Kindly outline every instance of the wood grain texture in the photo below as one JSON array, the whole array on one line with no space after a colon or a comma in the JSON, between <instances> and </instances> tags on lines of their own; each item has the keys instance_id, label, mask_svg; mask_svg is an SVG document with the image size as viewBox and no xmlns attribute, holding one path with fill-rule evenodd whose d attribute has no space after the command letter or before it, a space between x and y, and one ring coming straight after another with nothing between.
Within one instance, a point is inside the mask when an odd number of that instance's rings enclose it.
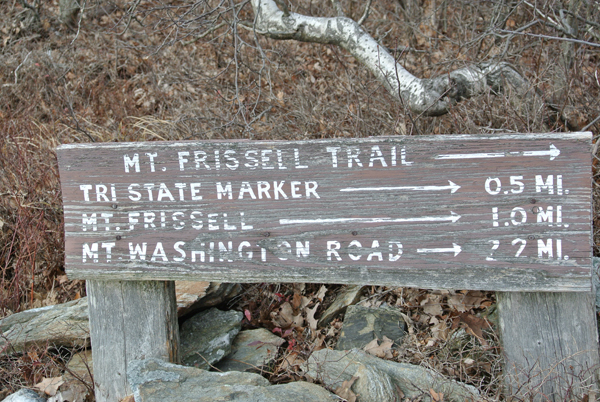
<instances>
[{"instance_id":1,"label":"wood grain texture","mask_svg":"<svg viewBox=\"0 0 600 402\"><path fill-rule=\"evenodd\" d=\"M179 339L174 282L144 281L92 281L87 281L87 289L89 305L90 328L93 358L95 391L96 402L116 402L132 393L127 384L127 366L129 361L153 357L162 359L169 362L179 362Z\"/></svg>"},{"instance_id":2,"label":"wood grain texture","mask_svg":"<svg viewBox=\"0 0 600 402\"><path fill-rule=\"evenodd\" d=\"M518 400L549 401L566 401L577 400L592 390L597 390L597 372L599 368L598 337L595 310L595 299L593 293L539 293L517 292L509 293L497 292L501 335L505 358L505 377L506 395L516 395Z\"/></svg>"},{"instance_id":3,"label":"wood grain texture","mask_svg":"<svg viewBox=\"0 0 600 402\"><path fill-rule=\"evenodd\" d=\"M388 137L284 142L267 141L110 143L63 145L58 150L65 215L67 273L71 278L205 280L227 282L318 282L513 291L590 291L591 183L590 133L529 135Z\"/></svg>"}]
</instances>

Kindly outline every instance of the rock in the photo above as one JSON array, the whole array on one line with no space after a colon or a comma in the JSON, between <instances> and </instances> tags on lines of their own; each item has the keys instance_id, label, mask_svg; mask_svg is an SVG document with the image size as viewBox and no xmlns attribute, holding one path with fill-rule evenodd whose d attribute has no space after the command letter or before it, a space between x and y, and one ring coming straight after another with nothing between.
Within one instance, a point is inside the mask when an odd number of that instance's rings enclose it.
<instances>
[{"instance_id":1,"label":"rock","mask_svg":"<svg viewBox=\"0 0 600 402\"><path fill-rule=\"evenodd\" d=\"M431 370L422 367L404 363L398 363L377 358L357 349L349 351L335 351L327 349L323 349L312 353L307 362L303 365L306 375L323 382L328 388L335 389L341 385L343 381L348 381L354 376L360 376L350 389L358 396L358 402L376 401L381 402L394 401L398 400L396 387L404 393L404 397L410 399L421 397L423 401L431 401L429 390L444 393L444 401L450 401L459 402L480 400L479 394L474 387L451 380Z\"/></svg>"},{"instance_id":2,"label":"rock","mask_svg":"<svg viewBox=\"0 0 600 402\"><path fill-rule=\"evenodd\" d=\"M77 300L61 304L33 309L14 314L0 320L0 354L15 353L23 352L32 344L73 347L84 347L89 345L89 325L87 296ZM179 291L177 300L179 316L210 306L217 305L238 294L241 288L239 284L226 284L203 282L176 282ZM195 291L199 291L199 295L193 296ZM201 284L196 286L191 284Z\"/></svg>"},{"instance_id":3,"label":"rock","mask_svg":"<svg viewBox=\"0 0 600 402\"><path fill-rule=\"evenodd\" d=\"M263 367L270 364L277 356L278 347L285 342L282 338L273 334L264 328L253 330L241 331L235 339L232 345L232 353L215 365L220 371L259 371Z\"/></svg>"},{"instance_id":4,"label":"rock","mask_svg":"<svg viewBox=\"0 0 600 402\"><path fill-rule=\"evenodd\" d=\"M0 321L0 332L2 336L0 340L0 350L3 354L26 351L32 344L47 344L51 346L86 347L89 343L88 305L86 297L66 303L34 309L8 316Z\"/></svg>"},{"instance_id":5,"label":"rock","mask_svg":"<svg viewBox=\"0 0 600 402\"><path fill-rule=\"evenodd\" d=\"M365 286L352 285L343 289L336 297L334 301L321 317L318 322L318 326L321 327L326 325L330 322L339 314L344 312L348 306L352 305L358 302Z\"/></svg>"},{"instance_id":6,"label":"rock","mask_svg":"<svg viewBox=\"0 0 600 402\"><path fill-rule=\"evenodd\" d=\"M67 369L64 375L65 381L76 380L82 380L91 383L92 378L93 374L93 369L92 350L86 350L81 352L80 352L73 355L70 360L67 364Z\"/></svg>"},{"instance_id":7,"label":"rock","mask_svg":"<svg viewBox=\"0 0 600 402\"><path fill-rule=\"evenodd\" d=\"M390 376L384 372L375 367L367 367L361 364L354 375L358 378L353 385L352 389L354 390L355 394L359 396L361 401L396 401L401 399L398 397L396 388Z\"/></svg>"},{"instance_id":8,"label":"rock","mask_svg":"<svg viewBox=\"0 0 600 402\"><path fill-rule=\"evenodd\" d=\"M2 402L45 402L47 398L40 397L35 391L28 389L22 389L6 397Z\"/></svg>"},{"instance_id":9,"label":"rock","mask_svg":"<svg viewBox=\"0 0 600 402\"><path fill-rule=\"evenodd\" d=\"M399 310L395 309L382 307L378 308L370 308L358 305L348 307L345 315L340 337L336 346L336 350L348 350L356 348L361 349L374 339L382 340L384 336L398 344L406 333L405 323Z\"/></svg>"},{"instance_id":10,"label":"rock","mask_svg":"<svg viewBox=\"0 0 600 402\"><path fill-rule=\"evenodd\" d=\"M211 372L205 370L168 363L162 361L158 359L147 359L130 362L127 375L129 384L134 393L135 402L162 401L194 401L203 394L205 389L234 384L244 387L269 385L269 381L257 374L234 372L223 373ZM213 397L212 393L208 396Z\"/></svg>"},{"instance_id":11,"label":"rock","mask_svg":"<svg viewBox=\"0 0 600 402\"><path fill-rule=\"evenodd\" d=\"M247 402L272 402L291 401L314 402L340 401L340 399L320 386L306 382L293 382L285 384L275 385L267 387L222 387L214 391L214 398L208 397L192 400L196 402L232 401Z\"/></svg>"},{"instance_id":12,"label":"rock","mask_svg":"<svg viewBox=\"0 0 600 402\"><path fill-rule=\"evenodd\" d=\"M175 281L177 304L177 311L179 317L187 316L195 313L203 309L216 306L238 295L241 290L241 285L234 283L201 282L185 281Z\"/></svg>"},{"instance_id":13,"label":"rock","mask_svg":"<svg viewBox=\"0 0 600 402\"><path fill-rule=\"evenodd\" d=\"M242 313L235 311L221 311L215 308L212 308L208 310L195 315L183 323L180 333L180 342L182 361L183 365L207 369L213 364L219 361L231 352L231 344L241 328Z\"/></svg>"},{"instance_id":14,"label":"rock","mask_svg":"<svg viewBox=\"0 0 600 402\"><path fill-rule=\"evenodd\" d=\"M339 400L322 388L316 385L303 382L298 382L281 385L270 386L267 380L257 374L237 372L218 373L189 367L184 367L154 359L130 362L128 373L128 379L130 386L134 393L135 402L162 402L167 401L190 402L236 401L243 402L259 401L264 402L297 401L301 400L307 402L322 402Z\"/></svg>"},{"instance_id":15,"label":"rock","mask_svg":"<svg viewBox=\"0 0 600 402\"><path fill-rule=\"evenodd\" d=\"M65 372L63 376L64 383L60 386L59 391L53 397L49 398L47 402L84 402L90 399L90 388L93 383L92 379L93 373L92 350L86 350L73 355L67 364Z\"/></svg>"}]
</instances>

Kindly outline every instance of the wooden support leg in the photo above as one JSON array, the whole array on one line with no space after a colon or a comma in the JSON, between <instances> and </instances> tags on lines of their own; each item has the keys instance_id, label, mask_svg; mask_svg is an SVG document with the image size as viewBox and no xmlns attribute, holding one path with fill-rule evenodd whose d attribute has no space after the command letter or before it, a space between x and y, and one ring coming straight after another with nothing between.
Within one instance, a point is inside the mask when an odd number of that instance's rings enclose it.
<instances>
[{"instance_id":1,"label":"wooden support leg","mask_svg":"<svg viewBox=\"0 0 600 402\"><path fill-rule=\"evenodd\" d=\"M178 348L179 336L176 309L175 286L173 281L94 281L89 280L87 284L95 390L96 402L117 402L131 393L127 383L127 361L152 357L171 362L179 362Z\"/></svg>"},{"instance_id":2,"label":"wooden support leg","mask_svg":"<svg viewBox=\"0 0 600 402\"><path fill-rule=\"evenodd\" d=\"M549 401L560 401L581 400L577 397L596 390L597 374L599 364L598 343L598 334L596 322L594 296L590 293L561 293L497 292L498 301L500 329L505 359L505 387L507 396L514 395L520 400Z\"/></svg>"}]
</instances>

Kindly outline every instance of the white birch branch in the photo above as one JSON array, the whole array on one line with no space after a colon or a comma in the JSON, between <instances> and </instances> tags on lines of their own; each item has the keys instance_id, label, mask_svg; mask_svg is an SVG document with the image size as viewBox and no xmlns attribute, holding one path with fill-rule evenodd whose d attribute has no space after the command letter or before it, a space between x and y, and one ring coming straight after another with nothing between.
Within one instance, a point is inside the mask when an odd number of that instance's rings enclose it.
<instances>
[{"instance_id":1,"label":"white birch branch","mask_svg":"<svg viewBox=\"0 0 600 402\"><path fill-rule=\"evenodd\" d=\"M391 54L353 20L345 17L312 17L291 12L288 14L281 11L273 0L252 0L255 17L255 32L273 39L298 41L337 45L350 53L363 65L370 70L394 97L401 100L412 112L433 116L441 115L447 113L451 105L455 102L481 94L490 87L499 92L508 83L524 94L527 88L527 81L512 67L507 63L482 63L459 69L431 79L421 79L414 76L395 60Z\"/></svg>"}]
</instances>

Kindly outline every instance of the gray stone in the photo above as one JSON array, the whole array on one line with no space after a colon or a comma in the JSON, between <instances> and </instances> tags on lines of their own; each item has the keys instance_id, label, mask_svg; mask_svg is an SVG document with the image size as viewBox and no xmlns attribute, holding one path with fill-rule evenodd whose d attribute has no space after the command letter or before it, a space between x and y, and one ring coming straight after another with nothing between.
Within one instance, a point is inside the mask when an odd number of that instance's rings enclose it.
<instances>
[{"instance_id":1,"label":"gray stone","mask_svg":"<svg viewBox=\"0 0 600 402\"><path fill-rule=\"evenodd\" d=\"M134 393L137 402L139 396L146 397L164 395L163 401L177 401L181 399L167 397L172 390L183 393L189 393L193 396L192 391L225 385L236 384L243 386L269 386L269 381L257 374L252 373L230 372L226 373L212 372L192 367L188 367L165 362L155 358L130 362L127 375L129 384Z\"/></svg>"},{"instance_id":2,"label":"gray stone","mask_svg":"<svg viewBox=\"0 0 600 402\"><path fill-rule=\"evenodd\" d=\"M88 301L86 296L77 300L65 303L28 310L8 316L0 320L0 354L20 353L27 350L30 346L35 344L71 347L85 347L89 345L89 332ZM180 282L179 291L177 295L178 312L179 316L223 302L239 293L240 285L203 282L204 286L189 286L189 282ZM197 296L193 293L197 291Z\"/></svg>"},{"instance_id":3,"label":"gray stone","mask_svg":"<svg viewBox=\"0 0 600 402\"><path fill-rule=\"evenodd\" d=\"M242 313L235 311L221 311L215 308L196 314L183 323L180 333L180 344L182 360L184 365L207 369L213 364L219 361L227 355L231 353L231 344L241 328Z\"/></svg>"},{"instance_id":4,"label":"gray stone","mask_svg":"<svg viewBox=\"0 0 600 402\"><path fill-rule=\"evenodd\" d=\"M261 368L268 365L276 358L279 346L286 341L263 328L253 330L241 331L235 339L232 345L232 353L215 365L220 371L260 371Z\"/></svg>"},{"instance_id":5,"label":"gray stone","mask_svg":"<svg viewBox=\"0 0 600 402\"><path fill-rule=\"evenodd\" d=\"M86 297L66 303L34 309L8 316L0 321L0 350L3 354L26 351L32 344L48 344L52 346L84 347L89 344L88 304Z\"/></svg>"},{"instance_id":6,"label":"gray stone","mask_svg":"<svg viewBox=\"0 0 600 402\"><path fill-rule=\"evenodd\" d=\"M321 327L326 325L330 322L338 315L346 311L347 307L358 302L365 286L351 285L344 288L336 297L334 301L321 317L318 322L318 326Z\"/></svg>"},{"instance_id":7,"label":"gray stone","mask_svg":"<svg viewBox=\"0 0 600 402\"><path fill-rule=\"evenodd\" d=\"M210 394L199 398L185 400L185 402L208 402L227 401L250 402L272 402L291 401L314 402L340 401L340 399L323 388L317 385L305 382L290 382L292 383L261 387L225 386L210 389Z\"/></svg>"},{"instance_id":8,"label":"gray stone","mask_svg":"<svg viewBox=\"0 0 600 402\"><path fill-rule=\"evenodd\" d=\"M345 315L340 337L336 346L336 350L347 350L355 348L361 349L374 339L383 340L384 336L399 344L406 333L404 321L399 310L395 309L382 307L378 308L370 308L358 305L348 307Z\"/></svg>"},{"instance_id":9,"label":"gray stone","mask_svg":"<svg viewBox=\"0 0 600 402\"><path fill-rule=\"evenodd\" d=\"M480 400L479 394L474 387L451 380L431 370L422 367L404 363L398 363L377 358L357 349L349 351L337 351L324 349L312 353L307 362L303 365L306 375L318 380L331 389L335 389L341 385L343 381L348 381L354 376L361 376L350 389L359 396L358 401L363 402L377 401L381 402L394 401L398 399L394 391L396 387L404 393L405 397L411 399L421 397L423 401L431 401L429 389L443 393L445 401L459 402Z\"/></svg>"},{"instance_id":10,"label":"gray stone","mask_svg":"<svg viewBox=\"0 0 600 402\"><path fill-rule=\"evenodd\" d=\"M89 349L84 351L74 354L71 358L67 364L67 369L63 376L66 381L77 380L79 379L91 383L93 375L93 366L92 351Z\"/></svg>"},{"instance_id":11,"label":"gray stone","mask_svg":"<svg viewBox=\"0 0 600 402\"><path fill-rule=\"evenodd\" d=\"M59 387L60 391L53 396L49 398L47 402L83 402L90 399L90 390L85 384L93 384L93 370L92 351L88 349L73 355L67 364L63 377L64 383Z\"/></svg>"},{"instance_id":12,"label":"gray stone","mask_svg":"<svg viewBox=\"0 0 600 402\"><path fill-rule=\"evenodd\" d=\"M2 402L45 402L47 398L40 397L35 391L28 389L22 389L6 397Z\"/></svg>"},{"instance_id":13,"label":"gray stone","mask_svg":"<svg viewBox=\"0 0 600 402\"><path fill-rule=\"evenodd\" d=\"M382 402L399 400L396 389L392 380L391 377L381 370L375 367L367 367L361 364L354 375L354 376L358 378L353 385L352 389L361 401L375 401Z\"/></svg>"},{"instance_id":14,"label":"gray stone","mask_svg":"<svg viewBox=\"0 0 600 402\"><path fill-rule=\"evenodd\" d=\"M234 297L240 293L242 285L234 283L201 282L191 281L175 281L178 317L188 316L206 308L216 306Z\"/></svg>"},{"instance_id":15,"label":"gray stone","mask_svg":"<svg viewBox=\"0 0 600 402\"><path fill-rule=\"evenodd\" d=\"M279 402L283 400L313 402L323 402L336 400L330 393L317 385L301 382L292 383L283 385L270 386L267 380L257 374L236 372L219 373L167 363L156 359L148 359L141 361L135 361L130 364L128 371L128 379L130 386L134 393L135 402L162 402L167 401L190 402L209 402L228 401L251 402Z\"/></svg>"}]
</instances>

